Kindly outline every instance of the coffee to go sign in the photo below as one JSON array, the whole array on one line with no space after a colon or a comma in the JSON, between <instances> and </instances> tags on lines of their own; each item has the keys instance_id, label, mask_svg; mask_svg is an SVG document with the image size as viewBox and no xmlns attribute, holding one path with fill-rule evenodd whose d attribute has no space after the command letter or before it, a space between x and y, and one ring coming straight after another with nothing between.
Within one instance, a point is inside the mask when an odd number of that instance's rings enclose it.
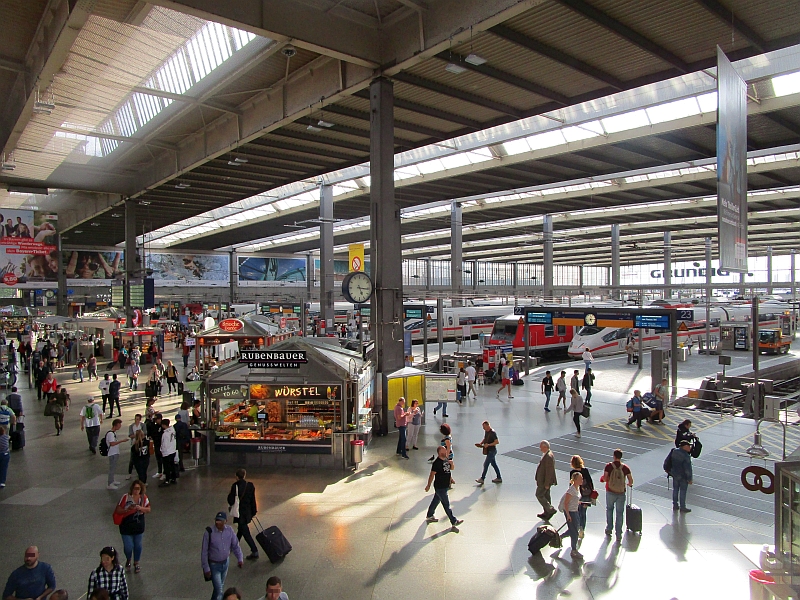
<instances>
[{"instance_id":1,"label":"coffee to go sign","mask_svg":"<svg viewBox=\"0 0 800 600\"><path fill-rule=\"evenodd\" d=\"M225 319L219 322L219 330L227 332L236 332L242 330L244 327L244 323L237 319Z\"/></svg>"},{"instance_id":2,"label":"coffee to go sign","mask_svg":"<svg viewBox=\"0 0 800 600\"><path fill-rule=\"evenodd\" d=\"M242 350L238 362L241 364L246 364L251 368L299 368L301 364L306 364L308 361L305 351L262 351Z\"/></svg>"}]
</instances>

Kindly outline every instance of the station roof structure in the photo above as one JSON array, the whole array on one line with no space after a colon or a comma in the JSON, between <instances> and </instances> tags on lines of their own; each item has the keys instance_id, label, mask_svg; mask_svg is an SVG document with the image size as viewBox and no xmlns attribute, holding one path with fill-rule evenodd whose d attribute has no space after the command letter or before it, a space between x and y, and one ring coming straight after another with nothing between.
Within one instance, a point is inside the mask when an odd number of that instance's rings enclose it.
<instances>
[{"instance_id":1,"label":"station roof structure","mask_svg":"<svg viewBox=\"0 0 800 600\"><path fill-rule=\"evenodd\" d=\"M403 256L449 258L449 207L455 199L463 205L463 259L540 260L542 215L554 215L556 263L610 264L609 224L621 224L622 264L651 262L665 229L673 230L674 260L702 258L704 236L716 238L715 107L716 46L723 49L749 83L748 166L751 254L797 247L800 182L800 23L800 0L340 0L239 0L235 3L202 0L6 0L0 7L8 35L0 39L0 143L14 170L0 172L2 205L58 210L66 244L109 247L124 241L124 200L138 201L137 231L154 247L214 250L305 252L318 248L318 182L333 184L336 247L369 239L369 84L377 75L393 80L395 97L396 201L403 211Z\"/></svg>"}]
</instances>

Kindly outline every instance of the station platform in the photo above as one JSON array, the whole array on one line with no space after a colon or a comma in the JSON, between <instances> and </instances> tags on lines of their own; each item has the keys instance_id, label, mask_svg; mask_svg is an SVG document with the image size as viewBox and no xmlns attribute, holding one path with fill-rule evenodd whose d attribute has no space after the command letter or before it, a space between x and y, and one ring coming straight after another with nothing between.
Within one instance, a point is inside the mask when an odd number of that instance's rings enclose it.
<instances>
[{"instance_id":1,"label":"station platform","mask_svg":"<svg viewBox=\"0 0 800 600\"><path fill-rule=\"evenodd\" d=\"M454 437L456 483L450 495L455 516L465 520L458 534L449 532L446 520L427 525L423 519L432 495L423 491L430 468L427 460L440 440L441 414L434 417L429 405L419 445L408 461L395 457L396 430L373 441L356 473L292 469L251 470L247 476L256 486L260 523L279 526L295 548L282 563L271 565L266 557L229 570L227 585L239 587L245 599L261 597L268 576L279 575L291 600L413 598L417 600L481 597L548 600L558 598L627 600L645 593L657 598L746 600L749 596L748 572L755 567L733 545L772 543L771 497L745 491L736 475L751 461L736 455L752 439L754 421L696 413L688 414L705 446L687 499L691 514L674 513L661 463L671 447L676 424L691 411L670 409L666 425L627 429L624 403L629 385L643 385L623 358L598 359L592 418L584 422L583 437L575 437L571 415L555 409L545 414L538 370L512 391L514 399L496 398L497 385L479 387L479 398L447 406ZM87 395L96 392L96 383L76 383L67 368L57 379L65 380L74 404L66 417L64 433L56 438L53 423L30 390L22 389L27 414L27 448L12 454L7 488L0 490L0 529L6 542L0 546L0 584L21 563L25 546L38 545L42 560L53 565L59 585L80 600L103 545L122 546L110 514L125 489L126 460L121 459L116 478L124 484L118 491L106 490L107 459L89 454L77 414ZM147 518L141 574L128 574L131 598L139 600L194 599L211 595L200 571L200 546L204 528L212 525L215 512L226 509L225 498L234 478L234 469L211 466L185 472L176 487L159 488L151 478L148 493L154 510ZM599 487L599 472L618 446L635 477L634 502L644 509L643 535L625 534L621 540L605 538L605 502L602 490L596 507L589 508L582 562L569 558L569 549L546 549L542 557L531 557L526 546L538 523L534 476L540 439L549 439L556 456L558 484L551 492L555 504L567 488L570 455L581 454ZM474 443L482 440L481 422L487 418L498 433L503 484L476 485L484 457ZM123 393L123 431L145 404L142 393ZM695 380L714 370L715 357L692 357L685 367ZM156 407L172 419L179 403L176 396L160 398ZM790 431L792 450L800 444L800 432ZM767 432L764 443L775 454L774 436ZM560 514L552 520L557 527L565 522ZM569 367L582 369L582 363L570 362Z\"/></svg>"}]
</instances>

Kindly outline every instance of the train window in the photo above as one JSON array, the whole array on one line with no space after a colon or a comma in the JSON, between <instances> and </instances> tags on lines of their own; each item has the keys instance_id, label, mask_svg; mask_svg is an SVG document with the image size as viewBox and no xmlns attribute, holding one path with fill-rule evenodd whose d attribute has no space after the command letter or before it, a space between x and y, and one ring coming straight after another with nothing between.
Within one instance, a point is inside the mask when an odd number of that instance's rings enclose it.
<instances>
[{"instance_id":1,"label":"train window","mask_svg":"<svg viewBox=\"0 0 800 600\"><path fill-rule=\"evenodd\" d=\"M515 338L518 326L516 322L510 323L496 322L492 334L492 338L506 340L512 340Z\"/></svg>"},{"instance_id":2,"label":"train window","mask_svg":"<svg viewBox=\"0 0 800 600\"><path fill-rule=\"evenodd\" d=\"M453 318L454 317L450 316L448 318L448 323L449 325L453 325Z\"/></svg>"},{"instance_id":3,"label":"train window","mask_svg":"<svg viewBox=\"0 0 800 600\"><path fill-rule=\"evenodd\" d=\"M544 333L545 337L553 337L554 335L555 330L553 325L545 325L544 329Z\"/></svg>"},{"instance_id":4,"label":"train window","mask_svg":"<svg viewBox=\"0 0 800 600\"><path fill-rule=\"evenodd\" d=\"M592 336L598 334L601 330L601 328L592 326L587 326L582 328L578 331L578 335L583 336Z\"/></svg>"},{"instance_id":5,"label":"train window","mask_svg":"<svg viewBox=\"0 0 800 600\"><path fill-rule=\"evenodd\" d=\"M560 336L565 336L566 334L566 326L562 325L558 325L557 328L557 335Z\"/></svg>"},{"instance_id":6,"label":"train window","mask_svg":"<svg viewBox=\"0 0 800 600\"><path fill-rule=\"evenodd\" d=\"M609 342L614 340L617 339L617 331L619 330L614 330L604 335L603 335L601 339L605 342Z\"/></svg>"}]
</instances>

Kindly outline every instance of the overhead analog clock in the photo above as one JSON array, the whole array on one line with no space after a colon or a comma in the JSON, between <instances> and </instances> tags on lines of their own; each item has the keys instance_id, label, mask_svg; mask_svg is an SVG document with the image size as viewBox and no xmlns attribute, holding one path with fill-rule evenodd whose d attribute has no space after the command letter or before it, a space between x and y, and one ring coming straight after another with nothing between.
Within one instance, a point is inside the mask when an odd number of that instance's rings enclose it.
<instances>
[{"instance_id":1,"label":"overhead analog clock","mask_svg":"<svg viewBox=\"0 0 800 600\"><path fill-rule=\"evenodd\" d=\"M597 320L596 315L592 313L587 313L585 316L584 320L586 325L589 326L593 326L596 324Z\"/></svg>"},{"instance_id":2,"label":"overhead analog clock","mask_svg":"<svg viewBox=\"0 0 800 600\"><path fill-rule=\"evenodd\" d=\"M359 271L350 273L345 277L342 283L342 294L347 301L354 304L363 304L369 301L373 292L373 285L369 276L363 272Z\"/></svg>"}]
</instances>

